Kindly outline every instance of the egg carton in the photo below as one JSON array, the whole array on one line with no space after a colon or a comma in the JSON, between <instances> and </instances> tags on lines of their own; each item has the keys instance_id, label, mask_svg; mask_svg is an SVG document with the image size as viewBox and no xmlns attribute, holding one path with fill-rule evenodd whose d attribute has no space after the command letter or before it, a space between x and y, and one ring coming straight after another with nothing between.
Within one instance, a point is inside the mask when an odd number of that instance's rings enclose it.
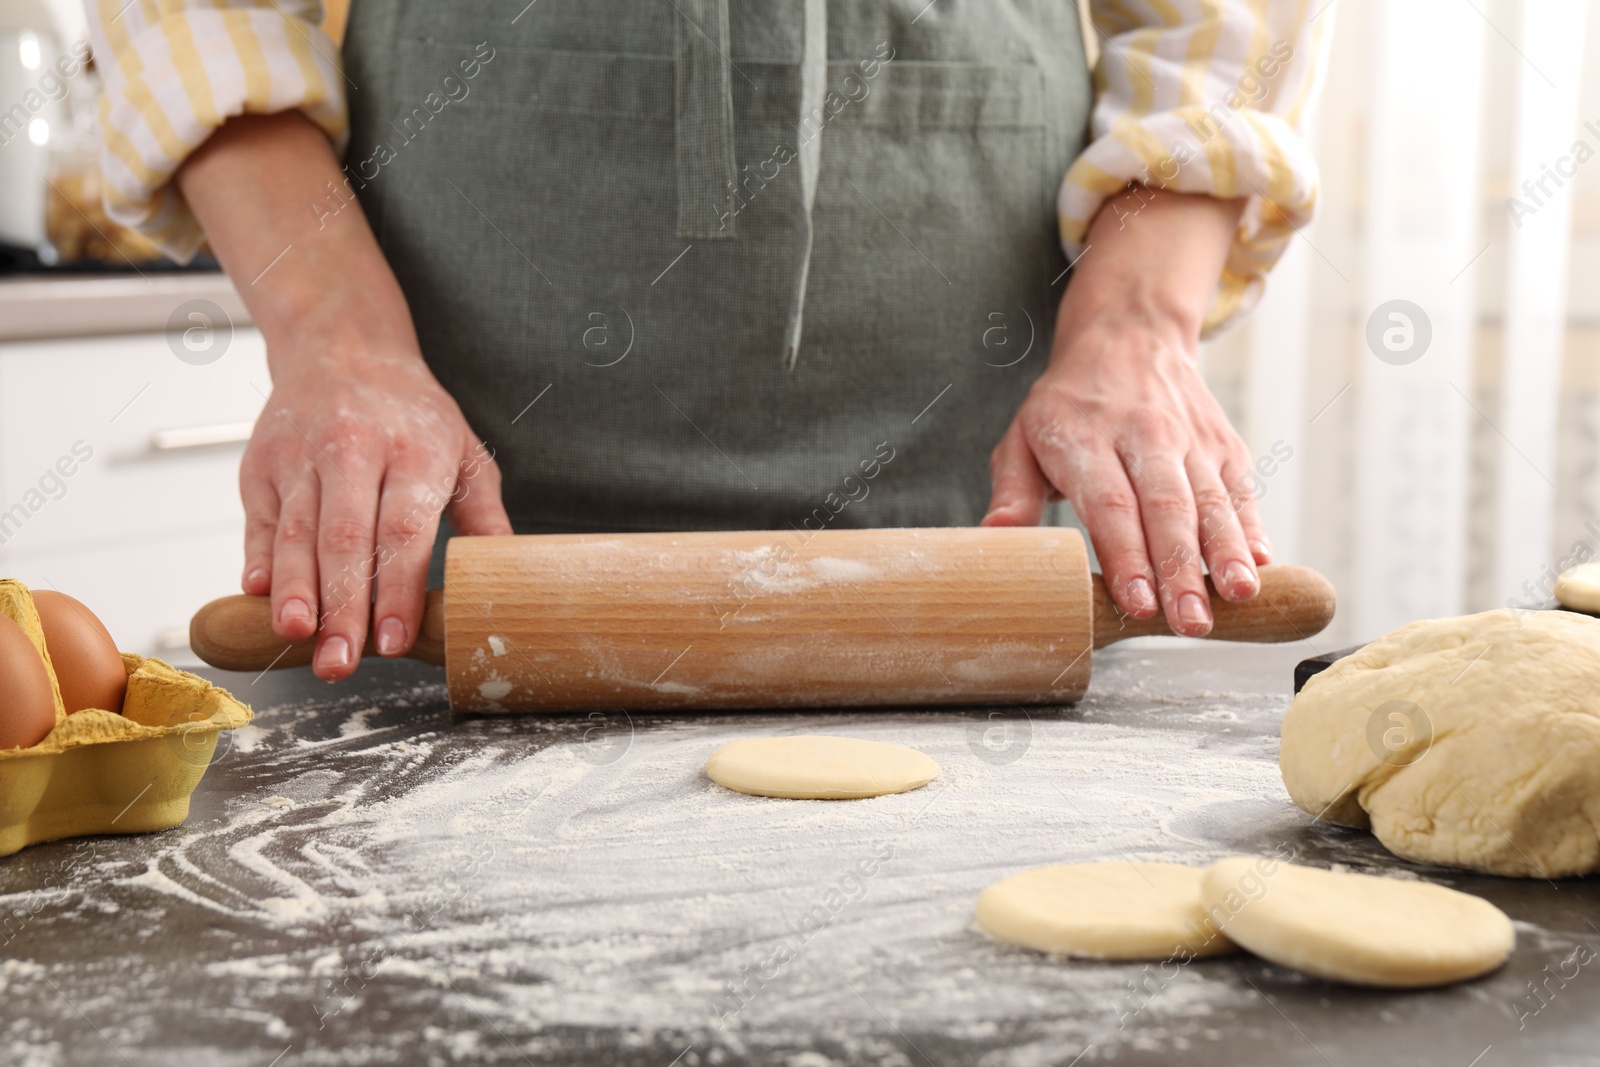
<instances>
[{"instance_id":1,"label":"egg carton","mask_svg":"<svg viewBox=\"0 0 1600 1067\"><path fill-rule=\"evenodd\" d=\"M45 662L54 694L56 724L49 734L33 747L0 750L0 856L9 855L33 843L75 836L140 833L171 828L182 823L188 814L190 797L211 762L221 731L245 726L253 718L250 709L226 691L157 659L122 653L128 681L122 714L90 708L67 716L33 599L25 584L0 579L0 611L22 627Z\"/></svg>"}]
</instances>

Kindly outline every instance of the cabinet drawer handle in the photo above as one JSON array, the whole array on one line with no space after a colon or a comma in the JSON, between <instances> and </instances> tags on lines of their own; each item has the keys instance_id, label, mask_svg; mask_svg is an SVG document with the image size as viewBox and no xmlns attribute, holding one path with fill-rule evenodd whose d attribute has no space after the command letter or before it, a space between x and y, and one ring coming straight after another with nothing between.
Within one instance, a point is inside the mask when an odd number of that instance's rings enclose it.
<instances>
[{"instance_id":1,"label":"cabinet drawer handle","mask_svg":"<svg viewBox=\"0 0 1600 1067\"><path fill-rule=\"evenodd\" d=\"M167 452L243 443L249 440L253 427L253 422L235 422L196 427L169 429L155 432L151 438L151 446L154 451Z\"/></svg>"}]
</instances>

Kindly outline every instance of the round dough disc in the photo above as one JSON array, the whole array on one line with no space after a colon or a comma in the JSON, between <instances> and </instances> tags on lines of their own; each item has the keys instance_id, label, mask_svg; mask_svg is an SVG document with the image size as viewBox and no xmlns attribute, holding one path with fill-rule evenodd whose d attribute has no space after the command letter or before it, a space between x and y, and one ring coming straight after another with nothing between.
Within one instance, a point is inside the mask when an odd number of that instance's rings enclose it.
<instances>
[{"instance_id":1,"label":"round dough disc","mask_svg":"<svg viewBox=\"0 0 1600 1067\"><path fill-rule=\"evenodd\" d=\"M911 747L862 739L816 735L799 735L741 739L719 747L709 758L704 771L714 781L733 790L749 794L790 799L857 799L907 791L924 785L939 775L940 767L934 760Z\"/></svg>"},{"instance_id":2,"label":"round dough disc","mask_svg":"<svg viewBox=\"0 0 1600 1067\"><path fill-rule=\"evenodd\" d=\"M1600 615L1600 562L1590 562L1575 566L1562 573L1556 581L1554 589L1555 597L1563 607L1575 611Z\"/></svg>"},{"instance_id":3,"label":"round dough disc","mask_svg":"<svg viewBox=\"0 0 1600 1067\"><path fill-rule=\"evenodd\" d=\"M1547 878L1588 873L1600 864L1600 620L1568 611L1498 611L1412 623L1386 635L1310 679L1288 708L1281 726L1280 770L1290 796L1304 811L1328 821L1370 830L1392 852L1418 862L1465 867L1493 874Z\"/></svg>"},{"instance_id":4,"label":"round dough disc","mask_svg":"<svg viewBox=\"0 0 1600 1067\"><path fill-rule=\"evenodd\" d=\"M1436 885L1303 867L1260 858L1238 857L1217 862L1203 874L1201 896L1208 914L1232 940L1262 958L1327 979L1373 987L1406 988L1432 986L1474 978L1502 965L1514 946L1514 930L1506 915L1485 900Z\"/></svg>"},{"instance_id":5,"label":"round dough disc","mask_svg":"<svg viewBox=\"0 0 1600 1067\"><path fill-rule=\"evenodd\" d=\"M978 925L993 937L1022 947L1083 958L1111 960L1159 960L1217 955L1235 951L1235 946L1208 920L1200 903L1201 870L1167 863L1119 861L1043 867L1024 871L989 886L979 896L975 916Z\"/></svg>"}]
</instances>

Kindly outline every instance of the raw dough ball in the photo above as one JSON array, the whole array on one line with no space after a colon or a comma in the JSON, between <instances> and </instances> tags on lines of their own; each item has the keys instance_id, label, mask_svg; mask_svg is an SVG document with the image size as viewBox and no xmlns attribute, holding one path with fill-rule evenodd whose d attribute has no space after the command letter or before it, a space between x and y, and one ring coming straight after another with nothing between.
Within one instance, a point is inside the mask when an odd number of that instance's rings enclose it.
<instances>
[{"instance_id":1,"label":"raw dough ball","mask_svg":"<svg viewBox=\"0 0 1600 1067\"><path fill-rule=\"evenodd\" d=\"M1506 915L1485 900L1432 884L1314 869L1253 857L1238 857L1217 862L1204 873L1201 892L1205 909L1233 941L1262 958L1324 978L1366 986L1410 988L1467 980L1497 968L1509 955L1514 945L1514 929Z\"/></svg>"},{"instance_id":2,"label":"raw dough ball","mask_svg":"<svg viewBox=\"0 0 1600 1067\"><path fill-rule=\"evenodd\" d=\"M1555 583L1555 596L1562 606L1572 610L1600 615L1600 562L1590 562L1575 566L1562 573Z\"/></svg>"},{"instance_id":3,"label":"raw dough ball","mask_svg":"<svg viewBox=\"0 0 1600 1067\"><path fill-rule=\"evenodd\" d=\"M1167 863L1116 861L1046 867L1026 870L987 887L979 896L974 917L981 928L998 939L1027 948L1085 958L1113 960L1185 960L1235 951L1235 947L1207 918L1200 902L1201 870Z\"/></svg>"},{"instance_id":4,"label":"raw dough ball","mask_svg":"<svg viewBox=\"0 0 1600 1067\"><path fill-rule=\"evenodd\" d=\"M1299 807L1330 821L1371 830L1390 851L1412 860L1464 867L1501 875L1552 877L1586 873L1600 867L1600 621L1569 612L1496 610L1459 618L1416 622L1396 630L1312 678L1292 703L1283 720L1280 770L1289 793Z\"/></svg>"},{"instance_id":5,"label":"raw dough ball","mask_svg":"<svg viewBox=\"0 0 1600 1067\"><path fill-rule=\"evenodd\" d=\"M740 739L720 747L709 757L704 770L713 781L733 790L755 795L799 799L857 799L907 791L924 785L940 774L939 764L919 751L902 745L851 738L811 735Z\"/></svg>"}]
</instances>

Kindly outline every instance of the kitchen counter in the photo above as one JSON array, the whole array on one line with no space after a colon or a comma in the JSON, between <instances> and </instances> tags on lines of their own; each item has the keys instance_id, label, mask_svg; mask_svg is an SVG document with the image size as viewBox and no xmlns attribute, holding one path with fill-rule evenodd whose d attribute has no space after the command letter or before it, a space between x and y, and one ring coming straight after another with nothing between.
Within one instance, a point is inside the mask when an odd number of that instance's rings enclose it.
<instances>
[{"instance_id":1,"label":"kitchen counter","mask_svg":"<svg viewBox=\"0 0 1600 1067\"><path fill-rule=\"evenodd\" d=\"M1290 803L1277 776L1277 722L1288 699L1292 666L1308 647L1202 646L1166 641L1097 652L1091 695L1074 707L993 711L456 717L447 710L440 671L408 663L365 663L355 682L329 688L300 670L261 677L212 675L256 708L257 722L229 739L198 789L188 823L164 834L48 843L0 861L5 921L0 1059L9 1064L252 1065L443 1063L692 1065L869 1063L1038 1067L1057 1064L1600 1065L1600 962L1573 952L1600 942L1600 880L1506 880L1403 863L1364 833L1316 823ZM1245 956L1173 967L1057 961L997 944L970 927L972 903L983 886L1028 865L1125 857L1199 863L1243 851L1435 881L1489 898L1517 921L1518 949L1506 967L1474 983L1399 994L1336 986ZM861 802L792 802L742 796L709 784L699 768L715 745L757 732L834 732L915 744L941 761L945 775L923 790Z\"/></svg>"},{"instance_id":2,"label":"kitchen counter","mask_svg":"<svg viewBox=\"0 0 1600 1067\"><path fill-rule=\"evenodd\" d=\"M220 272L148 271L141 273L96 275L58 274L0 276L0 342L56 338L166 332L172 314L185 303L202 299L221 309L237 329L251 324L250 316L232 283Z\"/></svg>"}]
</instances>

